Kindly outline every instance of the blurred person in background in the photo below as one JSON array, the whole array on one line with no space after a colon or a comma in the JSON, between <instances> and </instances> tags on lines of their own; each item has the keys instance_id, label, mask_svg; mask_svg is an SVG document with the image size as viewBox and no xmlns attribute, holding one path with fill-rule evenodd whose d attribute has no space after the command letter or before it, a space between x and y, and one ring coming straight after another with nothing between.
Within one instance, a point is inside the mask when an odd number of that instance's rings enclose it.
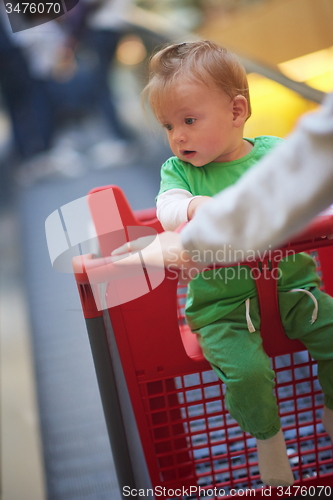
<instances>
[{"instance_id":1,"label":"blurred person in background","mask_svg":"<svg viewBox=\"0 0 333 500\"><path fill-rule=\"evenodd\" d=\"M48 130L49 126L44 121L41 117L39 111L43 111L43 104L40 109L37 103L40 96L33 77L30 66L23 49L17 41L12 35L8 20L6 16L3 4L0 4L0 63L1 67L0 78L0 88L4 105L11 119L14 144L14 148L16 152L21 159L27 159L35 154L48 148L50 144Z\"/></svg>"},{"instance_id":2,"label":"blurred person in background","mask_svg":"<svg viewBox=\"0 0 333 500\"><path fill-rule=\"evenodd\" d=\"M6 76L2 84L4 97L11 118L15 142L15 148L22 162L19 177L24 183L55 173L71 176L78 176L84 171L86 151L79 151L94 146L100 141L107 142L107 153L110 159L105 165L118 163L124 158L127 147L135 138L133 133L119 117L112 87L112 64L119 39L129 27L124 18L132 0L82 0L66 15L29 29L29 15L22 20L23 31L13 34L3 8L2 12L1 43L6 54L7 66L14 66L15 71L6 71ZM100 127L104 134L104 138L96 132L87 137L78 130L84 119L97 119L99 124L106 123ZM20 55L19 59L13 56L14 52ZM94 157L92 153L90 160L94 164Z\"/></svg>"},{"instance_id":3,"label":"blurred person in background","mask_svg":"<svg viewBox=\"0 0 333 500\"><path fill-rule=\"evenodd\" d=\"M130 29L130 25L125 21L127 11L133 0L81 0L77 6L65 16L60 17L58 21L67 33L66 41L59 49L53 68L53 77L49 84L50 95L55 109L61 103L59 114L66 118L72 117L84 113L92 113L97 110L104 119L109 128L110 135L113 139L113 145L114 153L119 146L126 146L126 142L134 139L133 133L123 122L118 113L114 91L112 87L113 64L118 43L121 37Z\"/></svg>"},{"instance_id":4,"label":"blurred person in background","mask_svg":"<svg viewBox=\"0 0 333 500\"><path fill-rule=\"evenodd\" d=\"M85 32L82 38L82 44L87 47L93 52L97 61L94 76L96 82L94 95L106 117L111 127L116 138L122 140L129 140L133 139L133 134L122 122L119 117L116 109L115 100L112 89L109 84L110 78L110 72L119 40L124 34L130 30L130 25L125 20L127 12L133 0L84 0L86 3L86 21Z\"/></svg>"}]
</instances>

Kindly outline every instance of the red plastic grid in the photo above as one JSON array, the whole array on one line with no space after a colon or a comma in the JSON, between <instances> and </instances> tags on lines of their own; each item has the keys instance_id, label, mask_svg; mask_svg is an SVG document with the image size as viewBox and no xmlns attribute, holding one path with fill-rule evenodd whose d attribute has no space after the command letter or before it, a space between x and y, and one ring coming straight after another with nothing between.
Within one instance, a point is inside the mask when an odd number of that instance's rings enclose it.
<instances>
[{"instance_id":1,"label":"red plastic grid","mask_svg":"<svg viewBox=\"0 0 333 500\"><path fill-rule=\"evenodd\" d=\"M256 456L255 439L241 430L236 422L229 414L224 405L224 385L212 370L180 375L173 379L167 378L140 384L150 430L160 471L161 483L171 488L174 483L186 478L195 469L195 484L208 489L216 487L225 491L227 498L231 489L244 488L261 488ZM295 484L315 476L322 478L332 474L332 449L331 444L320 423L323 398L317 379L316 364L306 351L289 355L281 356L272 359L272 365L276 373L276 393L280 409L281 420L286 440L288 453L296 480Z\"/></svg>"}]
</instances>

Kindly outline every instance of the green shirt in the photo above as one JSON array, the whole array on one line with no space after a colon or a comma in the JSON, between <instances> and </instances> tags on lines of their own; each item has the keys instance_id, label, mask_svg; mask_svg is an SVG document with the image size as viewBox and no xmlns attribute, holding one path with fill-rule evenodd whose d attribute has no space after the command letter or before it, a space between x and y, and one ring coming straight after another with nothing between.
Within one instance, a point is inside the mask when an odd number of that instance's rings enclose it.
<instances>
[{"instance_id":1,"label":"green shirt","mask_svg":"<svg viewBox=\"0 0 333 500\"><path fill-rule=\"evenodd\" d=\"M256 296L256 285L248 266L238 265L235 266L206 271L197 275L189 284L186 311L187 320L192 330L200 328L221 318L236 308L248 298ZM254 145L248 154L240 159L229 162L212 162L201 167L196 167L175 157L171 157L163 164L161 172L161 184L159 194L171 189L183 189L190 192L193 196L200 195L213 196L234 183L250 168L254 165L268 152L283 140L276 137L261 136L254 139L246 139ZM318 286L320 282L313 259L307 254L301 253L282 259L279 266L278 291L287 291L293 288L307 288L313 286Z\"/></svg>"}]
</instances>

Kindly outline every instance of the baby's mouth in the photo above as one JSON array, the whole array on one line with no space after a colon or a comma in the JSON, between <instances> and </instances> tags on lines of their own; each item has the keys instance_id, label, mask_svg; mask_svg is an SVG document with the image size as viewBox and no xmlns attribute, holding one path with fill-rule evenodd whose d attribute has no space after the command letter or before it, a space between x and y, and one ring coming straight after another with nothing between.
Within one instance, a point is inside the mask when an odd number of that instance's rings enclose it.
<instances>
[{"instance_id":1,"label":"baby's mouth","mask_svg":"<svg viewBox=\"0 0 333 500\"><path fill-rule=\"evenodd\" d=\"M180 152L185 156L191 156L195 154L196 152L197 151L188 150L184 150Z\"/></svg>"}]
</instances>

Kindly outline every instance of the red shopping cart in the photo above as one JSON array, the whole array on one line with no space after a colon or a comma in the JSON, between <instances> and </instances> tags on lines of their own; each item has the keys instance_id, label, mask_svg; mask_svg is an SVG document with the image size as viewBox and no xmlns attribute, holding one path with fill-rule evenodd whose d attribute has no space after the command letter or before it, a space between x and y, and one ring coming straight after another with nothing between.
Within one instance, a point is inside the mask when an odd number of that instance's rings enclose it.
<instances>
[{"instance_id":1,"label":"red shopping cart","mask_svg":"<svg viewBox=\"0 0 333 500\"><path fill-rule=\"evenodd\" d=\"M81 256L74 259L74 270L88 331L120 486L124 496L138 494L140 485L148 485L150 493L163 498L226 498L249 495L277 498L315 493L315 487L324 488L323 492L331 494L333 483L332 445L321 424L323 397L318 383L316 363L299 341L290 341L284 334L278 311L276 281L273 274L280 260L290 252L311 251L317 262L323 288L333 296L333 252L332 248L333 216L333 212L318 217L306 230L291 242L277 250L272 250L264 260L249 263L258 274L257 284L261 314L261 327L264 348L271 358L276 375L276 393L289 456L296 482L288 491L275 488L266 489L260 481L254 438L243 432L224 406L224 387L203 357L194 335L189 331L184 319L185 288L177 283L174 274L166 270L164 279L159 286L149 285L149 275L143 274L148 284L148 292L132 300L104 309L96 303L96 295L89 280L88 270L103 265L103 260L92 256ZM117 186L106 186L89 192L89 205L99 239L101 255L106 257L128 237L128 228L140 228L139 235L162 231L154 209L133 213L122 191ZM112 234L106 230L107 204L108 195L115 199L119 212L123 230ZM103 193L103 209L100 199L95 193Z\"/></svg>"}]
</instances>

